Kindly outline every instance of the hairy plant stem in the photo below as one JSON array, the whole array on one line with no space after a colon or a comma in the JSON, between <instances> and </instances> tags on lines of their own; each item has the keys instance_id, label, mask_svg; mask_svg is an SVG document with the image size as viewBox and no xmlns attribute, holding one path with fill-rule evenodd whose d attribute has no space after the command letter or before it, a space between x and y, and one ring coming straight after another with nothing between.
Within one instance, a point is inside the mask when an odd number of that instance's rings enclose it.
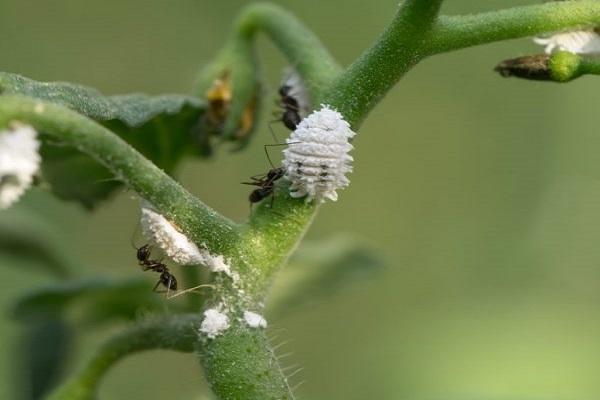
<instances>
[{"instance_id":1,"label":"hairy plant stem","mask_svg":"<svg viewBox=\"0 0 600 400\"><path fill-rule=\"evenodd\" d=\"M196 315L181 314L176 316L161 317L146 321L114 337L104 344L84 367L74 376L51 395L48 400L92 400L97 398L97 390L100 382L107 371L119 361L125 357L138 352L156 349L164 349L182 352L193 352L196 348L200 318Z\"/></svg>"},{"instance_id":2,"label":"hairy plant stem","mask_svg":"<svg viewBox=\"0 0 600 400\"><path fill-rule=\"evenodd\" d=\"M367 50L339 76L327 93L324 102L336 108L356 130L369 112L407 71L421 60L422 56L420 50L423 45L423 39L434 23L443 0L407 0L401 6L391 23L381 35L373 46Z\"/></svg>"},{"instance_id":3,"label":"hairy plant stem","mask_svg":"<svg viewBox=\"0 0 600 400\"><path fill-rule=\"evenodd\" d=\"M463 16L441 16L426 37L425 46L423 50L427 55L431 55L488 43L571 29L586 28L600 25L600 2L593 0L580 0L576 1L552 2L536 5L516 7L508 9Z\"/></svg>"},{"instance_id":4,"label":"hairy plant stem","mask_svg":"<svg viewBox=\"0 0 600 400\"><path fill-rule=\"evenodd\" d=\"M93 121L73 111L61 106L23 96L1 96L0 101L0 127L6 127L13 121L21 121L31 125L50 139L75 148L91 156L114 173L113 174L151 203L159 212L179 226L190 238L198 243L203 243L216 253L226 253L238 236L236 225L204 204L132 147L112 132Z\"/></svg>"},{"instance_id":5,"label":"hairy plant stem","mask_svg":"<svg viewBox=\"0 0 600 400\"><path fill-rule=\"evenodd\" d=\"M22 97L2 97L0 103L0 127L17 119L30 124L52 138L73 146L94 157L154 205L158 211L177 224L195 242L206 245L214 253L226 256L235 275L217 277L217 287L206 306L225 306L232 326L214 340L201 335L199 351L209 382L219 398L252 400L275 399L292 399L293 395L262 330L246 326L241 317L245 310L260 312L270 283L275 273L299 242L319 207L289 197L286 185L280 185L273 210L266 201L255 209L248 224L239 227L207 207L111 132L90 120L62 107ZM486 43L576 27L600 25L600 2L587 0L536 5L469 16L437 17L442 0L405 0L389 26L372 47L367 50L345 71L341 73L337 64L315 36L292 16L276 6L259 4L248 7L237 20L225 50L206 75L210 84L217 74L232 68L234 97L241 93L241 100L234 100L233 109L240 111L255 93L257 68L253 46L257 31L265 32L303 76L315 103L324 102L340 111L356 130L370 111L402 76L423 58L434 54ZM80 376L80 382L68 385L59 393L92 393L81 387L95 387L99 376L123 354L152 346L171 346L173 342L154 330L154 342L136 343L136 335L124 336L105 348ZM171 330L172 339L181 344L170 348L190 349L192 344L176 336L188 337L187 333ZM588 71L598 71L598 66L589 64ZM57 399L83 399L74 395Z\"/></svg>"},{"instance_id":6,"label":"hairy plant stem","mask_svg":"<svg viewBox=\"0 0 600 400\"><path fill-rule=\"evenodd\" d=\"M313 32L309 30L293 15L279 7L268 3L256 3L243 10L234 27L235 33L252 41L258 31L264 32L282 52L303 77L306 81L310 92L317 97L321 89L330 83L333 77L337 75L341 70L337 63Z\"/></svg>"}]
</instances>

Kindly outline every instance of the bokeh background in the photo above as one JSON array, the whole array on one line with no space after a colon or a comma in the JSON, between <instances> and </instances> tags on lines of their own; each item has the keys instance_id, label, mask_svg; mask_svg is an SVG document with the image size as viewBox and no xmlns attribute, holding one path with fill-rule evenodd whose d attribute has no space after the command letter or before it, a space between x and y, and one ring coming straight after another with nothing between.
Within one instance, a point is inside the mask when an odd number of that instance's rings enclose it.
<instances>
[{"instance_id":1,"label":"bokeh background","mask_svg":"<svg viewBox=\"0 0 600 400\"><path fill-rule=\"evenodd\" d=\"M438 56L425 61L407 75L370 116L355 142L355 170L350 188L342 193L339 203L324 205L306 239L324 239L345 231L368 241L387 259L387 267L374 276L304 308L270 320L272 330L292 353L285 362L305 367L297 376L302 399L591 399L600 397L600 172L597 98L600 81L589 77L564 85L501 79L491 69L500 60L540 51L527 38ZM0 70L19 73L38 80L66 80L93 86L110 95L135 91L189 93L198 68L209 61L223 42L232 18L248 2L213 0L1 0L0 5ZM55 243L62 243L66 256L78 262L83 276L129 277L139 273L129 242L137 224L138 202L125 191L92 214L34 191L18 206L0 215L0 222L48 232ZM207 391L199 364L189 355L155 351L128 358L109 373L101 389L101 399L196 399ZM352 61L376 37L392 16L398 2L351 0L276 1L291 10L318 34L343 65ZM186 161L180 176L186 186L213 207L238 221L248 217L247 189L238 182L268 168L261 145L271 140L264 123L249 149L233 154L224 146L211 161ZM48 280L12 258L1 256L0 307L6 309L21 291L44 284ZM15 342L23 331L5 316L0 321L0 399L14 398ZM285 61L263 37L259 45L271 95L275 93ZM447 0L444 12L461 14L535 2L529 1L489 0L482 2ZM80 338L69 368L74 368L111 332L110 328Z\"/></svg>"}]
</instances>

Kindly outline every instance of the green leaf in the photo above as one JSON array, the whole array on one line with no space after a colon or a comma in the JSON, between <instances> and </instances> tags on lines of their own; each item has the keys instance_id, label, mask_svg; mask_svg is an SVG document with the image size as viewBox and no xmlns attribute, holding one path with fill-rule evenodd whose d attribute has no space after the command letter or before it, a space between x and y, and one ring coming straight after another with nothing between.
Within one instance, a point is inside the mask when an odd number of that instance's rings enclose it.
<instances>
[{"instance_id":1,"label":"green leaf","mask_svg":"<svg viewBox=\"0 0 600 400\"><path fill-rule=\"evenodd\" d=\"M152 96L144 94L134 94L114 96L104 96L97 90L80 85L63 82L39 82L14 74L0 72L0 93L4 95L18 94L48 101L68 107L100 123L117 134L161 168L170 173L173 172L179 161L187 154L204 154L204 149L200 148L197 129L199 120L205 109L204 103L198 98L180 95L166 95ZM120 186L119 182L112 180L109 172L90 157L70 147L62 147L57 143L44 143L42 150L43 161L42 168L43 178L48 181L56 195L64 199L76 200L88 208L92 208L100 201L106 198Z\"/></svg>"},{"instance_id":2,"label":"green leaf","mask_svg":"<svg viewBox=\"0 0 600 400\"><path fill-rule=\"evenodd\" d=\"M163 299L151 290L151 284L145 279L134 279L123 281L114 281L103 279L90 279L48 285L31 291L16 301L11 314L16 320L27 321L43 317L62 315L71 312L83 318L84 323L95 324L115 320L131 320L136 318L140 312L147 312L157 310L164 307Z\"/></svg>"},{"instance_id":3,"label":"green leaf","mask_svg":"<svg viewBox=\"0 0 600 400\"><path fill-rule=\"evenodd\" d=\"M16 346L18 353L14 355L19 362L18 370L20 374L16 377L15 398L23 400L42 400L58 382L62 374L71 349L73 348L73 333L71 328L66 324L64 320L53 317L45 317L34 321L23 327L24 331L20 337Z\"/></svg>"},{"instance_id":4,"label":"green leaf","mask_svg":"<svg viewBox=\"0 0 600 400\"><path fill-rule=\"evenodd\" d=\"M309 305L335 294L352 284L361 283L373 278L386 264L385 260L377 251L360 239L345 235L338 235L328 240L302 244L290 261L289 266L278 280L270 297L271 307L270 314L276 316L291 309Z\"/></svg>"},{"instance_id":5,"label":"green leaf","mask_svg":"<svg viewBox=\"0 0 600 400\"><path fill-rule=\"evenodd\" d=\"M68 261L56 251L43 236L30 232L24 232L11 227L0 225L0 253L5 256L18 260L18 266L31 266L49 273L54 276L59 278L63 278L69 275Z\"/></svg>"}]
</instances>

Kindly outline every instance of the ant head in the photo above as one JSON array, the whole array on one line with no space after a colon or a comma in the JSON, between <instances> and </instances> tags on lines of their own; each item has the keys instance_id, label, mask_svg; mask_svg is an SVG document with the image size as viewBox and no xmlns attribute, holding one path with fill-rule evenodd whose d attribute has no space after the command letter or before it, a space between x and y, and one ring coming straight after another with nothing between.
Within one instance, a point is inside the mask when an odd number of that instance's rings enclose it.
<instances>
[{"instance_id":1,"label":"ant head","mask_svg":"<svg viewBox=\"0 0 600 400\"><path fill-rule=\"evenodd\" d=\"M137 253L136 256L139 261L146 261L150 257L151 251L151 246L147 244L137 249Z\"/></svg>"},{"instance_id":2,"label":"ant head","mask_svg":"<svg viewBox=\"0 0 600 400\"><path fill-rule=\"evenodd\" d=\"M284 97L288 96L292 88L290 85L284 84L279 88L278 92L280 96Z\"/></svg>"},{"instance_id":3,"label":"ant head","mask_svg":"<svg viewBox=\"0 0 600 400\"><path fill-rule=\"evenodd\" d=\"M301 118L297 111L288 109L283 113L282 117L282 121L286 127L290 130L294 131L297 127L297 125L301 122Z\"/></svg>"}]
</instances>

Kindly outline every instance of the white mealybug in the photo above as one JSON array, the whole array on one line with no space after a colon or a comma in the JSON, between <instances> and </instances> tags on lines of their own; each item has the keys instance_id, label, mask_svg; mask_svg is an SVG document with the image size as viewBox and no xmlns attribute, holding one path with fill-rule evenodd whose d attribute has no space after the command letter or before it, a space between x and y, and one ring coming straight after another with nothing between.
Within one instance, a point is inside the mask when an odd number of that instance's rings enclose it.
<instances>
[{"instance_id":1,"label":"white mealybug","mask_svg":"<svg viewBox=\"0 0 600 400\"><path fill-rule=\"evenodd\" d=\"M15 122L6 129L0 130L0 209L7 208L19 199L31 185L34 176L39 170L41 159L39 152L40 143L37 138L37 132L30 126Z\"/></svg>"},{"instance_id":2,"label":"white mealybug","mask_svg":"<svg viewBox=\"0 0 600 400\"><path fill-rule=\"evenodd\" d=\"M243 314L244 320L249 327L254 328L266 328L267 326L267 322L265 318L261 315L257 313L250 311L246 310Z\"/></svg>"},{"instance_id":3,"label":"white mealybug","mask_svg":"<svg viewBox=\"0 0 600 400\"><path fill-rule=\"evenodd\" d=\"M348 153L354 148L348 141L356 134L351 129L349 123L343 119L342 114L323 104L321 109L304 118L286 141L288 147L283 151L284 157L283 164L286 178L291 181L290 192L291 197L306 197L306 202L314 201L321 203L328 199L336 201L338 197L336 191L349 185L349 181L346 174L352 171L351 163L353 159Z\"/></svg>"},{"instance_id":4,"label":"white mealybug","mask_svg":"<svg viewBox=\"0 0 600 400\"><path fill-rule=\"evenodd\" d=\"M213 272L223 273L231 277L232 279L237 280L238 276L231 268L227 261L222 255L214 254L204 247L198 246L190 240L187 236L180 232L176 226L159 213L146 201L142 201L141 208L141 217L140 222L144 237L154 246L158 248L171 260L180 265L203 265L209 268Z\"/></svg>"},{"instance_id":5,"label":"white mealybug","mask_svg":"<svg viewBox=\"0 0 600 400\"><path fill-rule=\"evenodd\" d=\"M550 36L541 38L534 38L534 42L545 47L545 53L550 54L554 51L566 51L577 54L596 54L600 53L600 36L595 30L590 30L588 31L572 31L556 33Z\"/></svg>"},{"instance_id":6,"label":"white mealybug","mask_svg":"<svg viewBox=\"0 0 600 400\"><path fill-rule=\"evenodd\" d=\"M206 335L208 338L213 339L220 335L227 330L230 326L229 320L228 316L219 310L220 309L212 308L204 311L204 317L201 323L200 330L201 333Z\"/></svg>"},{"instance_id":7,"label":"white mealybug","mask_svg":"<svg viewBox=\"0 0 600 400\"><path fill-rule=\"evenodd\" d=\"M203 255L198 247L192 242L169 221L160 214L154 210L152 206L147 202L143 200L141 210L141 217L140 222L144 236L154 245L158 247L167 257L176 263L182 265L191 265L202 264L204 260Z\"/></svg>"}]
</instances>

